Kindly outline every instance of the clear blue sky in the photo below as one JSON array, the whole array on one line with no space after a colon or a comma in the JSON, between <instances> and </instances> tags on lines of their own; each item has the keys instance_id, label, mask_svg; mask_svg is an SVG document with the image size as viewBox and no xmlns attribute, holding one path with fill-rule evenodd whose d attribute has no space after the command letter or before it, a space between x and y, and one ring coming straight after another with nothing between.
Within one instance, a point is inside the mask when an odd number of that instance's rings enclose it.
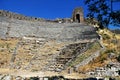
<instances>
[{"instance_id":1,"label":"clear blue sky","mask_svg":"<svg viewBox=\"0 0 120 80\"><path fill-rule=\"evenodd\" d=\"M7 10L18 13L28 16L39 17L48 19L63 18L70 17L72 16L72 12L74 8L82 6L84 9L84 16L86 16L87 12L87 7L85 6L83 1L85 0L0 0L0 9L5 10ZM115 11L118 7L120 10L120 3L116 5L114 2L113 7L113 8Z\"/></svg>"},{"instance_id":2,"label":"clear blue sky","mask_svg":"<svg viewBox=\"0 0 120 80\"><path fill-rule=\"evenodd\" d=\"M83 6L85 9L85 6L83 2L83 0L0 0L0 9L5 10L7 10L23 14L28 16L32 16L45 18L49 19L62 18L71 17L73 9L76 7ZM85 11L86 13L86 10Z\"/></svg>"}]
</instances>

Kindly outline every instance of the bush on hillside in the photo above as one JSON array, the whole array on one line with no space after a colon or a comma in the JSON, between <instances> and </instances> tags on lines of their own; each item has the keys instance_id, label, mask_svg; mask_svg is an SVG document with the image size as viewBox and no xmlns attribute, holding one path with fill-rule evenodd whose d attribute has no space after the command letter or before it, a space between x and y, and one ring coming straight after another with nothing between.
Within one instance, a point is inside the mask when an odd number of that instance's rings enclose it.
<instances>
[{"instance_id":1,"label":"bush on hillside","mask_svg":"<svg viewBox=\"0 0 120 80\"><path fill-rule=\"evenodd\" d=\"M120 53L118 57L117 56L117 61L120 62Z\"/></svg>"},{"instance_id":2,"label":"bush on hillside","mask_svg":"<svg viewBox=\"0 0 120 80\"><path fill-rule=\"evenodd\" d=\"M110 39L110 36L106 34L104 34L102 35L103 39L103 40Z\"/></svg>"}]
</instances>

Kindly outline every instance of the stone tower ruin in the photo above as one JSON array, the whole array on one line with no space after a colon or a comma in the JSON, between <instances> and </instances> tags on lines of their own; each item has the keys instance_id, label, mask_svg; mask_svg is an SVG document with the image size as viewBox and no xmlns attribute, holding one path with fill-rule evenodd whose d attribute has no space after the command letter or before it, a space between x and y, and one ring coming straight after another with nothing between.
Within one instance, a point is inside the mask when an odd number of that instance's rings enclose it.
<instances>
[{"instance_id":1,"label":"stone tower ruin","mask_svg":"<svg viewBox=\"0 0 120 80\"><path fill-rule=\"evenodd\" d=\"M83 23L84 22L84 18L83 15L84 17L83 12L83 8L81 7L77 8L75 8L72 15L73 22Z\"/></svg>"}]
</instances>

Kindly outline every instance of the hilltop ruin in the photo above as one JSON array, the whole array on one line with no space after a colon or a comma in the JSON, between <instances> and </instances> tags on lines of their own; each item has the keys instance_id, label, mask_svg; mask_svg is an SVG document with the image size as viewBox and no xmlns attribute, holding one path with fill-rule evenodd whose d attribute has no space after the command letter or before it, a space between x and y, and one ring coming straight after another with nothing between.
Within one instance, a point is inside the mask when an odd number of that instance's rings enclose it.
<instances>
[{"instance_id":1,"label":"hilltop ruin","mask_svg":"<svg viewBox=\"0 0 120 80\"><path fill-rule=\"evenodd\" d=\"M79 8L75 8L72 14L72 17L70 18L59 19L59 18L55 20L48 20L41 18L33 17L25 16L21 14L15 13L8 11L4 10L0 10L0 16L2 16L12 19L25 20L34 21L38 21L43 22L41 21L48 22L63 22L63 23L67 22L71 23L69 22L74 22L83 23L84 22L83 9L82 7L77 7Z\"/></svg>"},{"instance_id":2,"label":"hilltop ruin","mask_svg":"<svg viewBox=\"0 0 120 80\"><path fill-rule=\"evenodd\" d=\"M7 68L19 70L28 70L32 72L37 71L43 71L43 72L47 71L58 72L62 72L63 70L67 70L67 68L70 62L74 60L76 57L84 52L88 49L89 49L91 44L93 44L99 40L100 38L98 34L97 35L96 30L94 27L86 25L84 22L83 12L82 8L77 8L73 11L72 18L61 19L50 21L52 20L47 20L39 18L29 17L24 16L19 14L15 14L11 12L7 11L0 11L0 36L1 40L6 40L6 42L3 41L4 45L1 43L0 50L3 54L0 54L0 56L2 59L0 64L0 68ZM12 38L14 41L16 42L12 42ZM6 56L2 56L5 55L7 55Z\"/></svg>"}]
</instances>

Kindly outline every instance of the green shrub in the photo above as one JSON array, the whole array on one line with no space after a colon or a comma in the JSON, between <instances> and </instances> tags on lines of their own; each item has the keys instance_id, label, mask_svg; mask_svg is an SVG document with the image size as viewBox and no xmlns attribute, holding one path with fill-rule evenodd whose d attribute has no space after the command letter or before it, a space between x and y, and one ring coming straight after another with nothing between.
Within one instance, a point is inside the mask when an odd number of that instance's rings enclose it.
<instances>
[{"instance_id":1,"label":"green shrub","mask_svg":"<svg viewBox=\"0 0 120 80\"><path fill-rule=\"evenodd\" d=\"M115 50L113 49L108 49L103 53L115 53Z\"/></svg>"},{"instance_id":2,"label":"green shrub","mask_svg":"<svg viewBox=\"0 0 120 80\"><path fill-rule=\"evenodd\" d=\"M117 61L120 62L120 53L118 57L117 56Z\"/></svg>"},{"instance_id":3,"label":"green shrub","mask_svg":"<svg viewBox=\"0 0 120 80\"><path fill-rule=\"evenodd\" d=\"M106 35L108 34L104 34L102 35L103 39L103 40L110 39L110 36Z\"/></svg>"},{"instance_id":4,"label":"green shrub","mask_svg":"<svg viewBox=\"0 0 120 80\"><path fill-rule=\"evenodd\" d=\"M37 77L30 77L30 80L39 80L39 78Z\"/></svg>"}]
</instances>

